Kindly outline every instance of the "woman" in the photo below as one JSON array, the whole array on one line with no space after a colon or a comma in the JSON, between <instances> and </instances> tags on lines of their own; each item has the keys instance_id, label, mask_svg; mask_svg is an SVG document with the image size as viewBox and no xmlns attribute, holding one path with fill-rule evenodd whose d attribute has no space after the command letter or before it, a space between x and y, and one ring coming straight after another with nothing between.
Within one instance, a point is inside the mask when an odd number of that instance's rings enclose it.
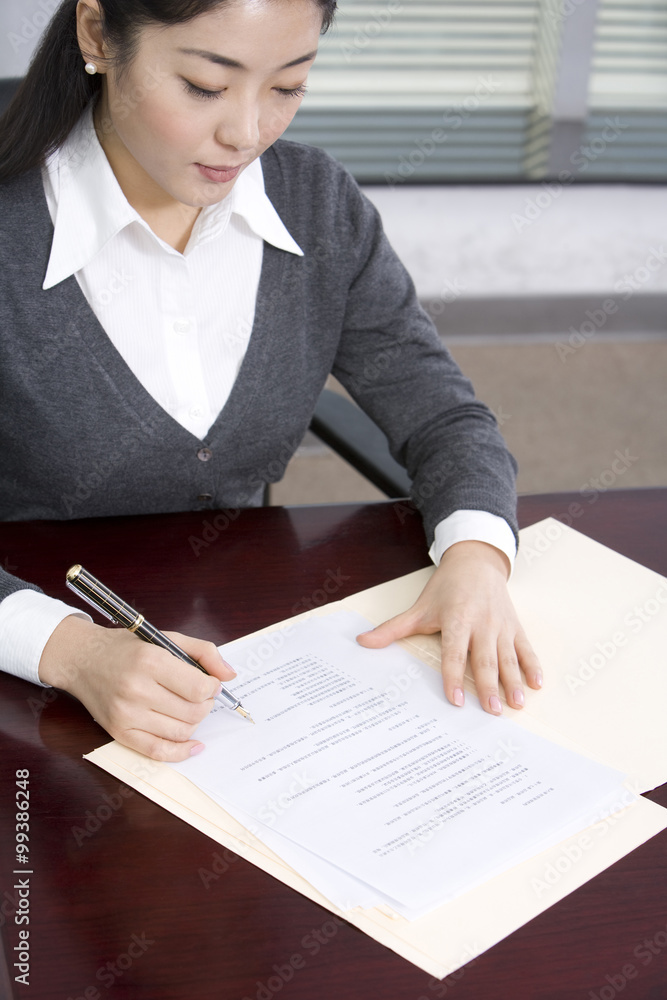
<instances>
[{"instance_id":1,"label":"woman","mask_svg":"<svg viewBox=\"0 0 667 1000\"><path fill-rule=\"evenodd\" d=\"M374 648L415 632L443 632L443 687L451 704L463 706L463 671L469 654L481 705L499 715L499 681L511 706L524 704L521 670L532 688L541 686L540 668L518 622L505 588L516 543L514 467L489 410L478 402L416 302L414 288L382 234L379 218L347 173L322 151L277 140L296 113L321 35L333 19L335 0L66 0L56 13L21 91L3 120L0 150L2 379L0 504L3 519L62 518L259 504L264 483L277 480L300 441L330 370L387 432L395 455L408 467L437 569L415 606L358 639ZM192 735L211 707L220 682L234 675L211 644L183 635L174 638L213 675L208 678L128 633L103 628L4 571L0 580L0 636L3 668L74 694L115 739L157 759L179 761L204 748Z\"/></svg>"}]
</instances>

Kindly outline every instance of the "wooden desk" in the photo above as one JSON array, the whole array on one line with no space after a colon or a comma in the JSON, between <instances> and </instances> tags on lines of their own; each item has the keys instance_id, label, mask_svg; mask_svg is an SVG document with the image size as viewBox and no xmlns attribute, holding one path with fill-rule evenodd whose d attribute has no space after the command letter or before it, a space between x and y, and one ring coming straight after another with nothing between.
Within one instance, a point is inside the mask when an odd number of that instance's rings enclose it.
<instances>
[{"instance_id":1,"label":"wooden desk","mask_svg":"<svg viewBox=\"0 0 667 1000\"><path fill-rule=\"evenodd\" d=\"M45 1000L119 998L152 1000L369 1000L430 1000L445 996L461 1000L587 1000L622 995L623 1000L664 1000L667 995L667 836L658 836L444 982L435 981L349 925L333 922L329 913L221 847L138 794L128 795L113 777L81 759L82 754L107 741L108 737L74 700L2 674L0 681L1 784L0 919L7 968L0 972L0 997ZM75 522L0 524L0 559L6 568L40 584L47 593L67 600L64 571L80 560L159 625L223 642L294 614L308 605L336 599L428 564L419 517L405 505L385 504L249 510L233 518L202 513ZM667 575L667 489L602 493L591 506L577 494L521 498L520 513L523 526L552 514L572 523L575 528ZM14 983L18 928L14 921L15 771L30 770L30 922L31 986ZM667 807L667 784L649 796ZM623 986L623 967L631 963L637 974Z\"/></svg>"}]
</instances>

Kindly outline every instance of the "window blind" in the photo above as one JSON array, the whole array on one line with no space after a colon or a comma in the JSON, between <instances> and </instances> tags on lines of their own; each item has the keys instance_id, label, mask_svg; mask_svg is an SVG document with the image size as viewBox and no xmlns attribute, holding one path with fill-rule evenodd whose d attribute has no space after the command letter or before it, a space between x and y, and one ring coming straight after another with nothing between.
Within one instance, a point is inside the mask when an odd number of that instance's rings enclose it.
<instances>
[{"instance_id":1,"label":"window blind","mask_svg":"<svg viewBox=\"0 0 667 1000\"><path fill-rule=\"evenodd\" d=\"M363 182L404 183L536 179L547 176L553 121L551 102L558 73L569 73L569 55L562 48L563 25L586 0L366 0L340 0L337 24L324 39L309 81L309 94L285 137L325 147ZM587 117L580 138L587 151L601 148L600 135L611 136L608 120L621 121L617 134L600 155L587 154L587 169L577 179L664 179L667 175L667 0L598 0L596 33Z\"/></svg>"},{"instance_id":2,"label":"window blind","mask_svg":"<svg viewBox=\"0 0 667 1000\"><path fill-rule=\"evenodd\" d=\"M322 40L320 53L310 75L308 97L285 137L322 146L347 165L359 180L394 183L466 178L514 178L522 176L526 131L532 111L535 40L540 0L466 0L462 3L439 0L342 0L335 28Z\"/></svg>"},{"instance_id":3,"label":"window blind","mask_svg":"<svg viewBox=\"0 0 667 1000\"><path fill-rule=\"evenodd\" d=\"M598 179L627 179L664 180L667 176L667 0L599 0L599 11L589 98L589 114L586 140L589 145L603 132L606 119L617 120L619 135L589 167L589 176Z\"/></svg>"}]
</instances>

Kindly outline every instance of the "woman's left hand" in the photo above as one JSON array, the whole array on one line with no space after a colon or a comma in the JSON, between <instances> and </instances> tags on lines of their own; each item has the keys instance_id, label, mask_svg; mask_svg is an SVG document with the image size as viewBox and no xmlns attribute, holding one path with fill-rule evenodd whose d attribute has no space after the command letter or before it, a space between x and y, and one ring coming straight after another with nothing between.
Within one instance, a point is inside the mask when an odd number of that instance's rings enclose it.
<instances>
[{"instance_id":1,"label":"woman's left hand","mask_svg":"<svg viewBox=\"0 0 667 1000\"><path fill-rule=\"evenodd\" d=\"M359 644L371 648L381 648L398 639L420 633L428 634L440 631L442 636L442 673L446 697L453 705L462 706L464 702L463 678L469 652L473 677L481 705L488 712L498 715L503 711L499 696L499 680L502 685L508 705L519 709L525 704L522 674L530 688L539 689L542 684L542 672L537 658L520 624L507 589L509 567L507 559L500 550L484 542L464 541L455 544L445 551L440 563L416 602L411 608L358 637Z\"/></svg>"}]
</instances>

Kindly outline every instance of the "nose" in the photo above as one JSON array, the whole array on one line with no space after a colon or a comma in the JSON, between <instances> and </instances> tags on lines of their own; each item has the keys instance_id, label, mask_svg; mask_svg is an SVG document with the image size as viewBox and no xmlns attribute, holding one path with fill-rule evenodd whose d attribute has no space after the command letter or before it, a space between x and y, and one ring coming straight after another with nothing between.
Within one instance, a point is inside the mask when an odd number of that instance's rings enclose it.
<instances>
[{"instance_id":1,"label":"nose","mask_svg":"<svg viewBox=\"0 0 667 1000\"><path fill-rule=\"evenodd\" d=\"M231 147L241 152L254 150L259 145L260 137L260 115L259 108L256 102L252 100L240 100L226 103L224 117L220 122L216 131L216 139L222 146Z\"/></svg>"}]
</instances>

